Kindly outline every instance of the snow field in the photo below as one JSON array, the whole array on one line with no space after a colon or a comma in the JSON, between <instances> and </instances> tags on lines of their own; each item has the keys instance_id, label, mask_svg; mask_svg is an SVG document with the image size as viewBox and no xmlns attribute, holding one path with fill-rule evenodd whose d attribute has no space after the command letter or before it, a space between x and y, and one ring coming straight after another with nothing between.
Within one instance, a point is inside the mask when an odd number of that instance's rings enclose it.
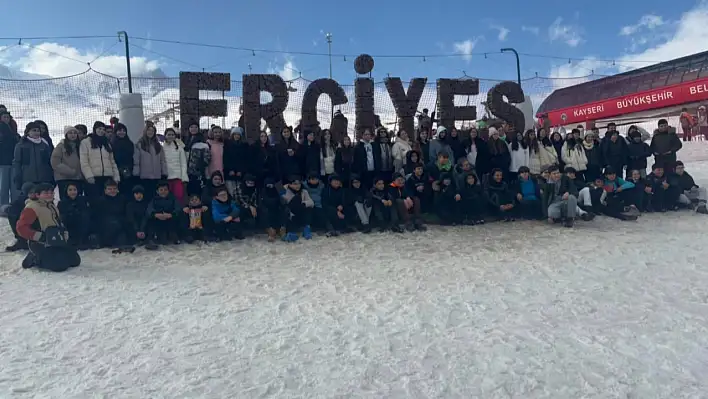
<instances>
[{"instance_id":1,"label":"snow field","mask_svg":"<svg viewBox=\"0 0 708 399\"><path fill-rule=\"evenodd\" d=\"M635 223L604 218L577 223L574 230L532 222L500 223L471 227L431 227L427 233L354 235L292 244L268 244L263 237L199 247L185 245L160 251L116 256L105 250L84 252L82 267L59 275L19 267L23 254L0 254L0 398L75 398L98 397L143 398L596 398L701 398L708 390L708 266L704 238L708 232L708 218L686 211L677 213L644 215ZM708 184L708 150L703 143L686 145L680 156L699 184ZM11 242L9 228L0 229L0 242Z\"/></svg>"}]
</instances>

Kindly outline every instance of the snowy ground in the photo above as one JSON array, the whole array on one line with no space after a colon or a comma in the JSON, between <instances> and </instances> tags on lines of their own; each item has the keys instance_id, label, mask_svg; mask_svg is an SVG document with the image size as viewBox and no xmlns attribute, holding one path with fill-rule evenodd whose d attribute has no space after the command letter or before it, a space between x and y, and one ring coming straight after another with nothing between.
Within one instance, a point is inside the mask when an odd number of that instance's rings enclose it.
<instances>
[{"instance_id":1,"label":"snowy ground","mask_svg":"<svg viewBox=\"0 0 708 399\"><path fill-rule=\"evenodd\" d=\"M626 223L602 218L570 230L533 223L500 224L463 228L433 228L425 234L356 236L299 243L270 245L261 239L197 249L191 246L155 253L114 256L104 251L85 252L83 266L61 275L20 269L21 254L0 255L0 397L5 398L334 398L367 397L418 398L698 398L708 394L708 268L704 240L708 233L708 218L687 212L643 216L638 222ZM681 155L698 181L708 183L708 142L687 147ZM0 241L10 242L9 229L2 229Z\"/></svg>"}]
</instances>

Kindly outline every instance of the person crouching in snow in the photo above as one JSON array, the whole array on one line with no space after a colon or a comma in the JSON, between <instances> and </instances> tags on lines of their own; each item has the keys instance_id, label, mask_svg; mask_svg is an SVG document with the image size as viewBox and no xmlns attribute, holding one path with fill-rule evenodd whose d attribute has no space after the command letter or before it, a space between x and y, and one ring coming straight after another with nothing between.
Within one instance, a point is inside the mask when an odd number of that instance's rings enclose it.
<instances>
[{"instance_id":1,"label":"person crouching in snow","mask_svg":"<svg viewBox=\"0 0 708 399\"><path fill-rule=\"evenodd\" d=\"M36 267L57 272L65 271L80 264L81 259L76 249L68 245L69 234L62 223L59 211L53 202L54 198L54 187L50 184L43 183L35 186L34 190L38 195L38 199L29 201L23 210L17 223L17 231L20 236L27 240L30 251L22 262L22 268Z\"/></svg>"},{"instance_id":2,"label":"person crouching in snow","mask_svg":"<svg viewBox=\"0 0 708 399\"><path fill-rule=\"evenodd\" d=\"M491 172L491 177L487 189L487 198L494 214L501 220L508 222L514 221L516 212L515 197L512 191L504 180L504 175L501 169L493 169Z\"/></svg>"},{"instance_id":3,"label":"person crouching in snow","mask_svg":"<svg viewBox=\"0 0 708 399\"><path fill-rule=\"evenodd\" d=\"M209 222L207 216L208 207L202 204L201 200L199 195L194 194L189 197L187 206L185 206L182 210L185 215L186 227L184 236L186 242L190 244L199 241L206 242L205 227Z\"/></svg>"},{"instance_id":4,"label":"person crouching in snow","mask_svg":"<svg viewBox=\"0 0 708 399\"><path fill-rule=\"evenodd\" d=\"M708 214L708 210L706 204L708 198L705 187L700 187L696 185L692 176L685 171L685 166L683 162L677 160L675 170L675 177L676 183L681 193L678 199L678 203L687 206L692 206L693 203L697 201L696 212L703 214Z\"/></svg>"},{"instance_id":5,"label":"person crouching in snow","mask_svg":"<svg viewBox=\"0 0 708 399\"><path fill-rule=\"evenodd\" d=\"M575 186L578 193L584 188L586 187L586 182L578 177L577 172L575 168L571 166L565 166L565 175ZM589 221L593 219L595 215L592 213L584 211L579 205L576 209L576 216L578 216L584 221Z\"/></svg>"},{"instance_id":6,"label":"person crouching in snow","mask_svg":"<svg viewBox=\"0 0 708 399\"><path fill-rule=\"evenodd\" d=\"M350 181L351 186L347 194L347 198L348 202L352 203L358 217L361 227L362 233L367 234L371 232L370 219L372 211L370 192L365 189L358 175L356 174L352 174Z\"/></svg>"},{"instance_id":7,"label":"person crouching in snow","mask_svg":"<svg viewBox=\"0 0 708 399\"><path fill-rule=\"evenodd\" d=\"M424 166L421 164L417 164L414 169L414 173L407 178L405 184L405 196L399 204L405 205L399 208L401 214L401 218L406 224L406 229L410 231L417 230L424 231L428 229L424 226L421 215L424 204L428 202L428 198L431 198L432 188L431 183L424 171Z\"/></svg>"},{"instance_id":8,"label":"person crouching in snow","mask_svg":"<svg viewBox=\"0 0 708 399\"><path fill-rule=\"evenodd\" d=\"M463 224L470 225L484 224L485 222L483 214L486 203L484 190L477 180L477 174L470 172L464 177L464 185L458 190L461 196L460 209L463 220Z\"/></svg>"},{"instance_id":9,"label":"person crouching in snow","mask_svg":"<svg viewBox=\"0 0 708 399\"><path fill-rule=\"evenodd\" d=\"M322 195L324 188L324 186L320 180L318 173L313 171L308 175L305 187L314 204L311 217L311 224L314 229L323 230L327 227L326 219L326 215L323 208L322 199Z\"/></svg>"},{"instance_id":10,"label":"person crouching in snow","mask_svg":"<svg viewBox=\"0 0 708 399\"><path fill-rule=\"evenodd\" d=\"M254 175L250 174L244 174L242 180L236 182L236 200L237 204L242 211L240 215L242 226L246 224L252 227L256 226L258 218L258 201L260 197L258 189L256 186L256 179Z\"/></svg>"},{"instance_id":11,"label":"person crouching in snow","mask_svg":"<svg viewBox=\"0 0 708 399\"><path fill-rule=\"evenodd\" d=\"M380 232L384 232L388 230L396 232L403 232L403 229L398 226L398 214L397 207L395 203L395 199L391 191L387 189L383 178L376 178L370 194L372 206L372 213ZM394 175L394 183L398 178L403 184L403 178L399 172Z\"/></svg>"},{"instance_id":12,"label":"person crouching in snow","mask_svg":"<svg viewBox=\"0 0 708 399\"><path fill-rule=\"evenodd\" d=\"M149 233L149 241L145 249L155 249L155 239L159 245L167 245L170 241L176 245L180 243L179 236L181 225L178 219L179 216L178 211L180 207L175 198L169 191L169 185L166 181L162 181L157 184L156 195L149 203L147 211L148 218L147 225L147 229Z\"/></svg>"},{"instance_id":13,"label":"person crouching in snow","mask_svg":"<svg viewBox=\"0 0 708 399\"><path fill-rule=\"evenodd\" d=\"M25 183L22 187L21 191L18 197L13 200L7 210L7 218L12 232L16 239L15 243L5 248L5 252L14 252L20 250L24 250L28 249L27 241L18 234L16 229L16 225L22 211L25 207L28 201L37 199L37 194L33 191L34 185L33 183Z\"/></svg>"},{"instance_id":14,"label":"person crouching in snow","mask_svg":"<svg viewBox=\"0 0 708 399\"><path fill-rule=\"evenodd\" d=\"M349 231L348 226L348 222L353 220L352 209L348 205L346 189L342 188L342 183L337 175L332 175L329 179L329 185L324 189L322 201L326 216L327 228L327 237L335 237L341 234Z\"/></svg>"},{"instance_id":15,"label":"person crouching in snow","mask_svg":"<svg viewBox=\"0 0 708 399\"><path fill-rule=\"evenodd\" d=\"M652 167L652 173L647 176L647 180L652 187L652 191L651 206L654 211L663 212L670 210L674 211L679 209L678 204L678 200L681 192L675 181L669 179L665 172L661 164L654 164Z\"/></svg>"},{"instance_id":16,"label":"person crouching in snow","mask_svg":"<svg viewBox=\"0 0 708 399\"><path fill-rule=\"evenodd\" d=\"M517 182L517 192L516 196L521 216L529 220L537 220L542 217L540 189L535 180L531 177L529 168L525 166L519 167L519 174Z\"/></svg>"},{"instance_id":17,"label":"person crouching in snow","mask_svg":"<svg viewBox=\"0 0 708 399\"><path fill-rule=\"evenodd\" d=\"M128 201L126 206L127 226L128 233L126 234L129 242L134 243L139 246L145 245L147 238L148 238L146 233L148 213L147 213L149 201L145 199L145 191L142 185L135 185L132 190L132 200Z\"/></svg>"},{"instance_id":18,"label":"person crouching in snow","mask_svg":"<svg viewBox=\"0 0 708 399\"><path fill-rule=\"evenodd\" d=\"M630 197L630 206L633 205L641 212L647 212L651 199L652 190L651 186L646 179L641 176L641 170L634 170L628 171L629 177L627 181L634 184L633 193Z\"/></svg>"},{"instance_id":19,"label":"person crouching in snow","mask_svg":"<svg viewBox=\"0 0 708 399\"><path fill-rule=\"evenodd\" d=\"M244 239L240 222L240 218L241 210L234 200L230 200L227 188L224 186L216 191L213 199L211 209L212 217L215 224L216 239L223 241L228 241L232 239Z\"/></svg>"},{"instance_id":20,"label":"person crouching in snow","mask_svg":"<svg viewBox=\"0 0 708 399\"><path fill-rule=\"evenodd\" d=\"M561 175L559 168L553 165L549 170L549 179L544 189L546 200L543 205L547 207L548 220L552 222L563 219L565 227L573 227L576 214L577 200L578 191L574 183L566 176Z\"/></svg>"},{"instance_id":21,"label":"person crouching in snow","mask_svg":"<svg viewBox=\"0 0 708 399\"><path fill-rule=\"evenodd\" d=\"M66 192L57 206L61 214L63 223L69 234L68 244L80 250L87 249L98 244L97 238L91 234L90 228L91 226L91 214L87 198L78 194L78 186L74 183L68 183L66 186Z\"/></svg>"},{"instance_id":22,"label":"person crouching in snow","mask_svg":"<svg viewBox=\"0 0 708 399\"><path fill-rule=\"evenodd\" d=\"M312 211L314 204L307 191L302 188L301 180L299 176L291 176L289 179L290 183L285 186L285 191L282 196L283 200L286 205L286 216L287 214L286 229L287 233L283 236L283 240L287 242L295 242L299 238L297 232L301 227L303 231L302 236L308 240L312 238L312 234L310 225Z\"/></svg>"},{"instance_id":23,"label":"person crouching in snow","mask_svg":"<svg viewBox=\"0 0 708 399\"><path fill-rule=\"evenodd\" d=\"M94 218L100 228L99 236L101 247L114 248L113 252L118 253L131 248L127 246L129 241L127 238L127 227L125 222L126 206L123 196L119 195L118 184L112 180L107 180L104 185L104 193L97 203L98 206L92 207Z\"/></svg>"},{"instance_id":24,"label":"person crouching in snow","mask_svg":"<svg viewBox=\"0 0 708 399\"><path fill-rule=\"evenodd\" d=\"M439 191L436 197L435 210L443 225L456 225L462 222L462 215L460 209L462 196L457 192L457 187L453 182L453 178L451 173L446 172L439 175L440 182Z\"/></svg>"},{"instance_id":25,"label":"person crouching in snow","mask_svg":"<svg viewBox=\"0 0 708 399\"><path fill-rule=\"evenodd\" d=\"M276 186L273 178L268 177L264 179L264 185L259 203L258 213L265 224L269 242L274 242L278 233L282 237L286 236L286 231L284 225L283 215L284 211L281 201L281 197Z\"/></svg>"}]
</instances>

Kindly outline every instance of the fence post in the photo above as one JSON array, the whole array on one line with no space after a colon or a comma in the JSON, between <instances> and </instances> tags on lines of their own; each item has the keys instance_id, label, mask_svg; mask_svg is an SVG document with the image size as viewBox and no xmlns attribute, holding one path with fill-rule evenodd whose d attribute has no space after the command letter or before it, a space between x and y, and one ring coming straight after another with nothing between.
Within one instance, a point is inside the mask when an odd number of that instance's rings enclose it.
<instances>
[{"instance_id":1,"label":"fence post","mask_svg":"<svg viewBox=\"0 0 708 399\"><path fill-rule=\"evenodd\" d=\"M130 58L129 45L129 40L128 35L126 31L121 31L117 34L122 35L125 41L125 49L127 69L128 89L128 93L133 93L132 84L132 78Z\"/></svg>"}]
</instances>

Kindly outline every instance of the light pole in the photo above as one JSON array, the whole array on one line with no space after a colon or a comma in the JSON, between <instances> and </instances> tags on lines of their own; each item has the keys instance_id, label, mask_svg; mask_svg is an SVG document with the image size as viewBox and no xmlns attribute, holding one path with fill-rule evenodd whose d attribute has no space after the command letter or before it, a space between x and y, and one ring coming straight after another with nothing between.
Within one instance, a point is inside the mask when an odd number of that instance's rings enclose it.
<instances>
[{"instance_id":1,"label":"light pole","mask_svg":"<svg viewBox=\"0 0 708 399\"><path fill-rule=\"evenodd\" d=\"M330 33L326 33L326 39L328 44L329 66L329 77L331 80L333 76L332 67L332 34ZM333 106L334 108L333 103L331 106L331 118L330 122L333 118L334 113Z\"/></svg>"},{"instance_id":2,"label":"light pole","mask_svg":"<svg viewBox=\"0 0 708 399\"><path fill-rule=\"evenodd\" d=\"M520 64L519 55L517 51L513 48L502 48L501 51L502 53L507 52L513 52L516 58L517 70L517 83L521 86L520 69Z\"/></svg>"}]
</instances>

